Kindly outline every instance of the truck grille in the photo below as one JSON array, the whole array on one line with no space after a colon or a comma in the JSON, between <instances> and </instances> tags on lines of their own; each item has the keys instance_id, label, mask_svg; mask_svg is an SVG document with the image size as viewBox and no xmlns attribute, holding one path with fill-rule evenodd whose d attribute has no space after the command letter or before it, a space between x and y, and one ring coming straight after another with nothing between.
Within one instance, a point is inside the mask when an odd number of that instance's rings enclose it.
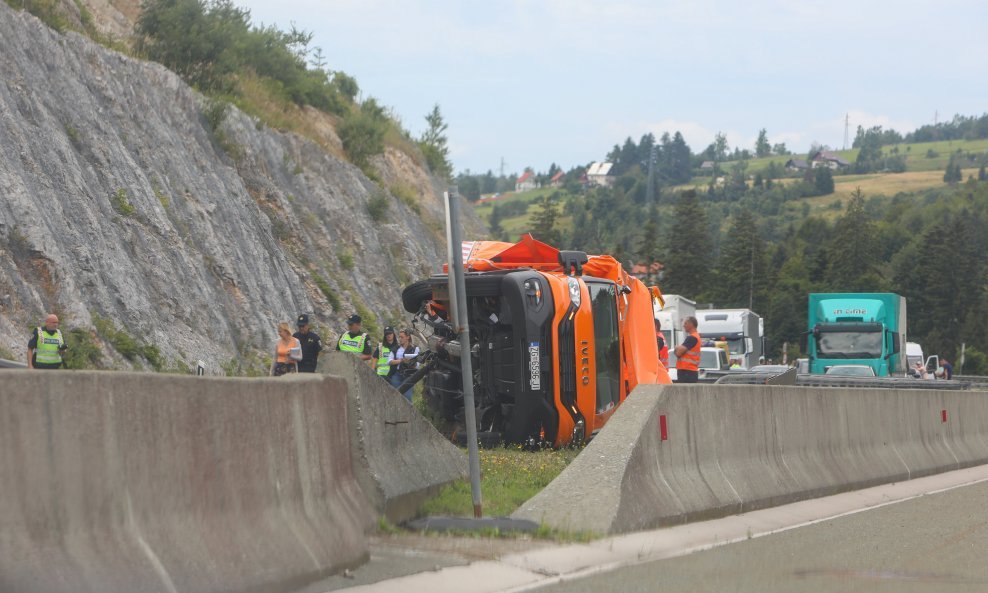
<instances>
[{"instance_id":1,"label":"truck grille","mask_svg":"<svg viewBox=\"0 0 988 593\"><path fill-rule=\"evenodd\" d=\"M576 403L577 375L575 334L573 316L568 314L560 323L558 327L558 341L560 384L560 394L561 402L568 408L573 408Z\"/></svg>"}]
</instances>

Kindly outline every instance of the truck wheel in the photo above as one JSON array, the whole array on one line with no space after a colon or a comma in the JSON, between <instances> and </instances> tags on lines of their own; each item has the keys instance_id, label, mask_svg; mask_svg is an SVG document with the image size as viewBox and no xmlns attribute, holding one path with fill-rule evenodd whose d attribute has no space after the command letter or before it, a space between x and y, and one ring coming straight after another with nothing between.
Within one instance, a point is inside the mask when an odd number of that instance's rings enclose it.
<instances>
[{"instance_id":1,"label":"truck wheel","mask_svg":"<svg viewBox=\"0 0 988 593\"><path fill-rule=\"evenodd\" d=\"M423 302L432 299L432 283L428 280L422 280L414 283L406 287L402 292L402 302L404 309L410 313L417 313L420 309Z\"/></svg>"}]
</instances>

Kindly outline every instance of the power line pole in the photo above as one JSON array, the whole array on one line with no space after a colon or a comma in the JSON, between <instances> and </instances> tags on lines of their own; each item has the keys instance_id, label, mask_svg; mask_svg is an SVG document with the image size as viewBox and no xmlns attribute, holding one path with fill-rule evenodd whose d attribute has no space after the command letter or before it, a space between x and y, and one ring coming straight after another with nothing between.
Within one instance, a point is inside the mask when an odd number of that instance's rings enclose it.
<instances>
[{"instance_id":1,"label":"power line pole","mask_svg":"<svg viewBox=\"0 0 988 593\"><path fill-rule=\"evenodd\" d=\"M849 137L849 113L845 113L845 128L844 133L843 150L847 150L848 141Z\"/></svg>"},{"instance_id":2,"label":"power line pole","mask_svg":"<svg viewBox=\"0 0 988 593\"><path fill-rule=\"evenodd\" d=\"M499 175L502 179L504 177L505 173L506 163L503 156L502 156L500 160L500 164Z\"/></svg>"}]
</instances>

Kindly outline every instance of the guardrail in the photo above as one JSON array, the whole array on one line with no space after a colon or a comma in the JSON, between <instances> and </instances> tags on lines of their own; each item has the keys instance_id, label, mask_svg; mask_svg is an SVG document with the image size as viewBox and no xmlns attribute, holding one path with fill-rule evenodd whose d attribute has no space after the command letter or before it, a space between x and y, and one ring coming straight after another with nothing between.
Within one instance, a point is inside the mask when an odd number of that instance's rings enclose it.
<instances>
[{"instance_id":1,"label":"guardrail","mask_svg":"<svg viewBox=\"0 0 988 593\"><path fill-rule=\"evenodd\" d=\"M747 372L735 372L724 374L709 382L738 385L783 384L805 387L903 389L942 390L961 390L982 389L988 386L988 378L978 377L982 382L959 380L924 380L900 377L854 377L802 374L796 375L793 369L779 375Z\"/></svg>"},{"instance_id":2,"label":"guardrail","mask_svg":"<svg viewBox=\"0 0 988 593\"><path fill-rule=\"evenodd\" d=\"M0 368L27 368L26 364L20 362L2 359L0 359Z\"/></svg>"}]
</instances>

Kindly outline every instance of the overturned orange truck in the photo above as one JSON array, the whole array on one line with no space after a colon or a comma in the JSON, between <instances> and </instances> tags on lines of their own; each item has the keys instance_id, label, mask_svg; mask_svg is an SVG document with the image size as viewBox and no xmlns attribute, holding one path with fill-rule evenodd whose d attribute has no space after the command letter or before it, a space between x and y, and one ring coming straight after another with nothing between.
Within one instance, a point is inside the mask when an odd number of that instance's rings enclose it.
<instances>
[{"instance_id":1,"label":"overturned orange truck","mask_svg":"<svg viewBox=\"0 0 988 593\"><path fill-rule=\"evenodd\" d=\"M525 235L516 243L481 241L463 243L465 280L478 434L481 441L559 446L581 444L601 428L633 389L640 383L670 383L666 370L659 362L653 319L653 299L662 300L658 287L648 287L631 275L611 256L559 250ZM450 318L447 274L439 274L407 286L402 293L403 307L414 315L413 323L427 344L419 369L402 388L424 379L424 399L432 410L454 424L463 427L463 382L458 358L464 354Z\"/></svg>"}]
</instances>

